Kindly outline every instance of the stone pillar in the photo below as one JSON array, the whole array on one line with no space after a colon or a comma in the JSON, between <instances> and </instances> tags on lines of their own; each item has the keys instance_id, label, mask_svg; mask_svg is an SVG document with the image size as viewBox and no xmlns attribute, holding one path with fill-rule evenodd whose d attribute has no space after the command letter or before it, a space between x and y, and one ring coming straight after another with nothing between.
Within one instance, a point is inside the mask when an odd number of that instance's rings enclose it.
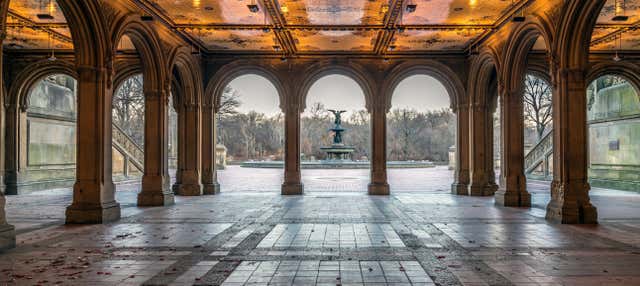
<instances>
[{"instance_id":1,"label":"stone pillar","mask_svg":"<svg viewBox=\"0 0 640 286\"><path fill-rule=\"evenodd\" d=\"M451 189L452 194L459 195L468 195L469 173L469 109L466 103L461 103L453 109L456 114L456 122L457 126L456 131L456 164L454 172L454 182Z\"/></svg>"},{"instance_id":2,"label":"stone pillar","mask_svg":"<svg viewBox=\"0 0 640 286\"><path fill-rule=\"evenodd\" d=\"M217 182L216 155L216 115L212 106L204 106L202 113L202 126L203 130L202 135L202 176L203 194L208 195L214 195L220 192L219 182Z\"/></svg>"},{"instance_id":3,"label":"stone pillar","mask_svg":"<svg viewBox=\"0 0 640 286\"><path fill-rule=\"evenodd\" d=\"M76 180L73 190L73 201L66 211L66 223L102 223L114 221L120 219L120 206L115 200L115 189L112 178L112 95L111 70L104 67L80 66L78 70L78 87L77 139Z\"/></svg>"},{"instance_id":4,"label":"stone pillar","mask_svg":"<svg viewBox=\"0 0 640 286\"><path fill-rule=\"evenodd\" d=\"M5 199L4 195L5 191L4 181L5 139L5 114L4 103L5 97L4 90L4 84L2 76L0 76L0 251L15 247L16 241L15 236L16 238L14 227L6 222ZM5 36L4 31L0 31L0 47ZM0 49L0 59L3 59L2 49ZM2 62L0 62L0 75L2 74Z\"/></svg>"},{"instance_id":5,"label":"stone pillar","mask_svg":"<svg viewBox=\"0 0 640 286\"><path fill-rule=\"evenodd\" d=\"M386 137L387 129L387 108L382 104L376 104L372 109L370 122L371 130L371 181L368 187L368 191L369 195L390 195L390 188L387 179Z\"/></svg>"},{"instance_id":6,"label":"stone pillar","mask_svg":"<svg viewBox=\"0 0 640 286\"><path fill-rule=\"evenodd\" d=\"M531 198L526 189L526 178L524 172L524 127L523 104L522 93L517 91L506 91L501 86L500 91L501 125L501 147L502 153L500 185L498 191L495 195L495 201L496 205L515 207L531 207Z\"/></svg>"},{"instance_id":7,"label":"stone pillar","mask_svg":"<svg viewBox=\"0 0 640 286\"><path fill-rule=\"evenodd\" d=\"M485 104L472 104L470 111L470 139L469 144L470 156L470 176L469 195L474 196L490 196L494 194L496 190L489 183L491 174L490 165L488 161L492 160L491 155L487 147L493 141L488 139L489 131L492 127L489 120L490 111Z\"/></svg>"},{"instance_id":8,"label":"stone pillar","mask_svg":"<svg viewBox=\"0 0 640 286\"><path fill-rule=\"evenodd\" d=\"M20 193L20 186L24 178L23 172L26 170L27 162L26 153L27 155L27 120L26 111L16 104L6 106L4 118L4 123L6 127L3 138L7 141L4 142L4 156L3 163L5 164L4 169L5 178L4 179L6 195L16 195Z\"/></svg>"},{"instance_id":9,"label":"stone pillar","mask_svg":"<svg viewBox=\"0 0 640 286\"><path fill-rule=\"evenodd\" d=\"M494 146L494 114L496 110L496 106L497 100L494 100L487 113L487 117L486 122L487 122L486 135L487 142L485 147L487 154L486 166L488 183L486 188L493 196L498 189L498 185L496 181L495 167ZM497 97L497 94L494 96Z\"/></svg>"},{"instance_id":10,"label":"stone pillar","mask_svg":"<svg viewBox=\"0 0 640 286\"><path fill-rule=\"evenodd\" d=\"M142 189L138 196L138 206L157 206L172 205L174 202L174 196L170 188L170 178L168 170L168 112L169 86L163 90L145 90L145 114L144 173L142 179Z\"/></svg>"},{"instance_id":11,"label":"stone pillar","mask_svg":"<svg viewBox=\"0 0 640 286\"><path fill-rule=\"evenodd\" d=\"M202 189L200 172L201 164L201 132L200 107L195 104L186 104L182 109L179 119L184 121L178 123L178 127L184 130L179 133L185 136L180 136L178 144L183 146L178 148L182 151L178 159L178 170L177 174L180 178L176 178L177 181L174 187L177 195L190 196L198 196L203 194Z\"/></svg>"},{"instance_id":12,"label":"stone pillar","mask_svg":"<svg viewBox=\"0 0 640 286\"><path fill-rule=\"evenodd\" d=\"M587 171L588 165L588 148L587 105L585 74L583 69L562 69L557 72L556 79L556 91L553 95L553 167L553 180L551 186L551 199L547 207L546 219L553 222L572 224L592 224L597 223L597 211L590 201L589 193L590 188Z\"/></svg>"},{"instance_id":13,"label":"stone pillar","mask_svg":"<svg viewBox=\"0 0 640 286\"><path fill-rule=\"evenodd\" d=\"M300 143L300 115L302 111L298 102L288 102L285 106L285 140L284 181L282 185L281 192L282 195L299 195L303 194L303 185L301 181Z\"/></svg>"}]
</instances>

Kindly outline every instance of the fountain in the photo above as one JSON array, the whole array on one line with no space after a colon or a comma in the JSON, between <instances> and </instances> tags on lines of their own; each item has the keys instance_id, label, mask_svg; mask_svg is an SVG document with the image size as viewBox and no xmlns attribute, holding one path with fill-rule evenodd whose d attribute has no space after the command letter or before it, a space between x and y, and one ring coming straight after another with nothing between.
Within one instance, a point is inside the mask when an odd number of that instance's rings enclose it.
<instances>
[{"instance_id":1,"label":"fountain","mask_svg":"<svg viewBox=\"0 0 640 286\"><path fill-rule=\"evenodd\" d=\"M350 156L355 150L352 146L347 146L343 143L343 139L342 133L346 131L341 125L341 114L347 111L343 110L339 111L333 110L327 110L335 115L334 127L330 129L333 133L333 144L328 147L321 147L321 150L325 151L328 155L327 161L352 161L352 158Z\"/></svg>"},{"instance_id":2,"label":"fountain","mask_svg":"<svg viewBox=\"0 0 640 286\"><path fill-rule=\"evenodd\" d=\"M355 151L355 147L346 145L343 141L343 133L347 130L341 126L342 120L341 116L346 110L333 110L329 110L334 116L334 126L328 130L333 131L333 141L331 146L324 147L320 147L321 150L327 153L327 159L321 160L301 161L301 169L363 169L370 168L370 161L357 161L352 159L351 156ZM431 161L390 161L386 163L388 168L430 168L435 166ZM285 162L281 161L249 161L241 163L241 167L250 168L283 168Z\"/></svg>"}]
</instances>

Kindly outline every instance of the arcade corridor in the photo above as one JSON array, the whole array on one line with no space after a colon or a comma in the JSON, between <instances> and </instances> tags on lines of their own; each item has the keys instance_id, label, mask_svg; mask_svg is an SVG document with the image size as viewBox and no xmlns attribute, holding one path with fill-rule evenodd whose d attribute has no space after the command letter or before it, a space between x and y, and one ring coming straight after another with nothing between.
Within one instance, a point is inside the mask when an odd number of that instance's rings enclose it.
<instances>
[{"instance_id":1,"label":"arcade corridor","mask_svg":"<svg viewBox=\"0 0 640 286\"><path fill-rule=\"evenodd\" d=\"M640 285L640 0L46 0L0 0L0 281L0 285L463 285Z\"/></svg>"}]
</instances>

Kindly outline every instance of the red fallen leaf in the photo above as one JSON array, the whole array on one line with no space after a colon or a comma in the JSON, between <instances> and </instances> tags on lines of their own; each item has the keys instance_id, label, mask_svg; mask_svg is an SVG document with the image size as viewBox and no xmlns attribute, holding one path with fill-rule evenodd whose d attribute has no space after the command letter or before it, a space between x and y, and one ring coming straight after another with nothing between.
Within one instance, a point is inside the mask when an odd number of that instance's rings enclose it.
<instances>
[{"instance_id":1,"label":"red fallen leaf","mask_svg":"<svg viewBox=\"0 0 640 286\"><path fill-rule=\"evenodd\" d=\"M437 259L442 259L446 258L446 256L437 256Z\"/></svg>"},{"instance_id":2,"label":"red fallen leaf","mask_svg":"<svg viewBox=\"0 0 640 286\"><path fill-rule=\"evenodd\" d=\"M129 278L135 278L135 275L130 275Z\"/></svg>"},{"instance_id":3,"label":"red fallen leaf","mask_svg":"<svg viewBox=\"0 0 640 286\"><path fill-rule=\"evenodd\" d=\"M401 266L399 269L401 272L405 272L405 269Z\"/></svg>"},{"instance_id":4,"label":"red fallen leaf","mask_svg":"<svg viewBox=\"0 0 640 286\"><path fill-rule=\"evenodd\" d=\"M200 281L202 279L200 277L196 277L195 279L196 281Z\"/></svg>"},{"instance_id":5,"label":"red fallen leaf","mask_svg":"<svg viewBox=\"0 0 640 286\"><path fill-rule=\"evenodd\" d=\"M111 275L113 273L109 272L106 272L105 275Z\"/></svg>"},{"instance_id":6,"label":"red fallen leaf","mask_svg":"<svg viewBox=\"0 0 640 286\"><path fill-rule=\"evenodd\" d=\"M104 273L100 271L96 273L98 274L99 275L105 274Z\"/></svg>"},{"instance_id":7,"label":"red fallen leaf","mask_svg":"<svg viewBox=\"0 0 640 286\"><path fill-rule=\"evenodd\" d=\"M44 284L50 282L47 280L43 280L36 282L39 283Z\"/></svg>"}]
</instances>

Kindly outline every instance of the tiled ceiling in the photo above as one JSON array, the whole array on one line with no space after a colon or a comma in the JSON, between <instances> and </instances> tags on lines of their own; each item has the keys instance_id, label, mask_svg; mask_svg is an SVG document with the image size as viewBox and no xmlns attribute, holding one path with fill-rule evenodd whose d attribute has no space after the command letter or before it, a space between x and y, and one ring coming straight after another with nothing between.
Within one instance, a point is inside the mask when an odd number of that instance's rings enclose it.
<instances>
[{"instance_id":1,"label":"tiled ceiling","mask_svg":"<svg viewBox=\"0 0 640 286\"><path fill-rule=\"evenodd\" d=\"M117 0L122 1L132 1L196 42L203 48L211 52L251 52L293 54L351 53L358 54L394 54L440 52L462 52L487 32L524 0L408 0L401 1L387 0ZM70 33L63 15L55 0L11 0L7 29L7 37L3 44L7 49L73 49ZM592 50L640 50L640 0L625 0L625 11L616 10L615 0L608 0L599 17L592 38ZM618 13L630 17L627 21L621 22L612 20ZM43 19L37 14L50 14L52 19ZM534 49L544 49L544 43L537 43ZM257 12L251 12L249 6L257 7Z\"/></svg>"},{"instance_id":2,"label":"tiled ceiling","mask_svg":"<svg viewBox=\"0 0 640 286\"><path fill-rule=\"evenodd\" d=\"M624 6L616 6L616 0L608 0L602 10L597 20L598 26L593 30L591 49L593 51L606 51L610 50L633 51L640 50L640 0L628 0L622 1L618 0L618 4L623 2ZM620 15L627 16L629 20L623 21L613 21L614 17Z\"/></svg>"}]
</instances>

